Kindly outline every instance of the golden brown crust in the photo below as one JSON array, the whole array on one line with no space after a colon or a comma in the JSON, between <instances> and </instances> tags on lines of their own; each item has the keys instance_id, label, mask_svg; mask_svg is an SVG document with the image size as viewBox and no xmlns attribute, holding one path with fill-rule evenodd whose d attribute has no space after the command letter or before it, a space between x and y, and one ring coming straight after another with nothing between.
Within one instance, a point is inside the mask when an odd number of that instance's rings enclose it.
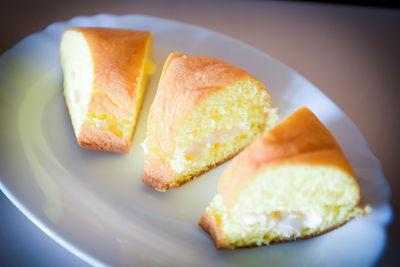
<instances>
[{"instance_id":1,"label":"golden brown crust","mask_svg":"<svg viewBox=\"0 0 400 267\"><path fill-rule=\"evenodd\" d=\"M192 175L186 179L181 180L178 182L174 182L176 175L168 165L168 164L161 160L160 159L152 158L148 160L144 167L144 175L142 179L143 183L153 187L157 190L162 192L170 188L178 187L201 175L209 170L218 166L222 164L236 156L236 155L242 151L240 149L237 153L233 154L217 163L210 165L206 167L198 173Z\"/></svg>"},{"instance_id":2,"label":"golden brown crust","mask_svg":"<svg viewBox=\"0 0 400 267\"><path fill-rule=\"evenodd\" d=\"M92 125L87 125L82 125L80 134L77 140L80 146L90 150L99 150L111 152L128 153L131 142L131 140L125 137L125 139L115 135L113 132L107 130L103 130L96 127Z\"/></svg>"},{"instance_id":3,"label":"golden brown crust","mask_svg":"<svg viewBox=\"0 0 400 267\"><path fill-rule=\"evenodd\" d=\"M176 137L185 119L195 108L202 100L212 93L223 88L232 83L245 77L256 80L252 76L243 70L235 66L216 58L201 56L191 56L173 53L166 60L158 87L157 92L149 112L147 129L148 143L148 147L155 147L161 150L167 155L171 155L174 153Z\"/></svg>"},{"instance_id":4,"label":"golden brown crust","mask_svg":"<svg viewBox=\"0 0 400 267\"><path fill-rule=\"evenodd\" d=\"M172 182L176 174L172 170L167 163L160 159L153 157L151 158L146 158L146 162L144 166L144 175L142 179L142 182L154 188L159 191L164 191L172 187L179 186L173 183Z\"/></svg>"},{"instance_id":5,"label":"golden brown crust","mask_svg":"<svg viewBox=\"0 0 400 267\"><path fill-rule=\"evenodd\" d=\"M214 216L206 212L205 211L202 217L199 222L199 226L212 237L213 240L217 249L224 249L247 248L256 247L260 245L254 244L250 244L245 246L237 247L231 244L226 243L223 235L222 230L220 227L220 222L218 222ZM301 240L304 240L319 236L334 230L342 226L353 219L355 218L353 217L335 226L318 233L316 233L300 237L289 239L277 239L273 240L268 244L262 244L262 246L274 244L285 243Z\"/></svg>"},{"instance_id":6,"label":"golden brown crust","mask_svg":"<svg viewBox=\"0 0 400 267\"><path fill-rule=\"evenodd\" d=\"M212 237L214 241L216 248L219 249L228 248L223 237L222 231L220 228L220 223L215 220L215 217L206 212L205 212L198 223L200 227Z\"/></svg>"},{"instance_id":7,"label":"golden brown crust","mask_svg":"<svg viewBox=\"0 0 400 267\"><path fill-rule=\"evenodd\" d=\"M348 173L355 180L354 174L345 156L336 140L330 132L309 109L303 107L287 118L272 129L264 133L235 158L233 162L222 175L218 188L220 194L223 198L225 205L229 206L233 205L239 193L245 184L255 177L257 173L267 166L285 164L283 163L298 164L323 164L337 167Z\"/></svg>"},{"instance_id":8,"label":"golden brown crust","mask_svg":"<svg viewBox=\"0 0 400 267\"><path fill-rule=\"evenodd\" d=\"M131 141L131 139L127 139L123 142L121 138L109 131L103 131L95 127L91 127L87 125L82 125L81 135L77 139L78 144L82 147L91 150L99 150L111 152L128 153ZM67 105L64 96L64 101L68 116L71 119L69 112L69 109Z\"/></svg>"}]
</instances>

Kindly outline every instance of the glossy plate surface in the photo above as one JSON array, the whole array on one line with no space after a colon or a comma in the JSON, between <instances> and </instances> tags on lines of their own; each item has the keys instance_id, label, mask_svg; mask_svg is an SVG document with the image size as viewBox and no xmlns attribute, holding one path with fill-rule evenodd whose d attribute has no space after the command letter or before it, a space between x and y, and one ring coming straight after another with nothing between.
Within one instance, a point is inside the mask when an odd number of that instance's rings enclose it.
<instances>
[{"instance_id":1,"label":"glossy plate surface","mask_svg":"<svg viewBox=\"0 0 400 267\"><path fill-rule=\"evenodd\" d=\"M392 214L389 203L390 188L384 178L381 165L369 149L365 139L347 116L328 98L311 83L291 69L260 51L226 36L198 27L169 20L139 15L114 16L102 14L92 17L78 17L66 22L52 24L42 32L30 35L0 57L0 187L15 205L39 227L58 242L89 263L99 265L127 265L148 263L157 265L208 266L256 265L287 266L368 266L373 264L381 253L386 240L385 225L390 221ZM286 244L231 251L216 251L211 239L196 225L205 208L216 193L219 176L229 163L224 164L179 188L160 193L142 184L143 154L140 144L144 139L147 114L154 96L163 64L170 52L178 52L219 57L246 70L264 83L271 95L274 106L279 108L280 118L284 118L301 106L308 106L333 133L343 148L357 176L361 189L363 203L372 203L374 210L368 217L353 221L335 231L314 239ZM110 27L149 30L154 33L153 59L157 66L157 71L150 79L130 153L126 155L87 151L77 145L62 97L62 74L60 66L58 46L62 32L67 28L80 26Z\"/></svg>"}]
</instances>

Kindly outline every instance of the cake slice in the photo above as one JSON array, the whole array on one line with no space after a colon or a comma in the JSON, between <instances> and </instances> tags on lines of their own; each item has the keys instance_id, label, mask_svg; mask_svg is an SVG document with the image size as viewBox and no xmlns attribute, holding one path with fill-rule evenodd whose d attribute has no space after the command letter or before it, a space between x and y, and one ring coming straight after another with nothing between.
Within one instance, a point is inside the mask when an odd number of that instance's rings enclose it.
<instances>
[{"instance_id":1,"label":"cake slice","mask_svg":"<svg viewBox=\"0 0 400 267\"><path fill-rule=\"evenodd\" d=\"M152 34L149 32L106 28L70 28L63 33L60 45L61 60L64 77L64 96L78 144L86 149L128 153L137 119L139 114L148 77L154 71L154 66L150 60L152 41Z\"/></svg>"},{"instance_id":2,"label":"cake slice","mask_svg":"<svg viewBox=\"0 0 400 267\"><path fill-rule=\"evenodd\" d=\"M146 139L143 145L145 153L145 161L143 182L161 191L178 186L231 158L247 145L266 128L274 125L277 120L276 109L271 107L269 95L262 83L243 70L237 67L216 58L203 56L194 56L172 53L168 58L164 66L155 98L150 108L147 125Z\"/></svg>"},{"instance_id":3,"label":"cake slice","mask_svg":"<svg viewBox=\"0 0 400 267\"><path fill-rule=\"evenodd\" d=\"M301 108L272 129L264 133L235 158L222 175L218 188L219 192L206 209L199 223L202 228L211 235L218 249L231 249L239 247L257 246L308 238L319 235L339 227L353 218L366 215L372 208L368 205L362 208L358 205L360 198L359 187L351 167L338 144L330 132L308 108Z\"/></svg>"}]
</instances>

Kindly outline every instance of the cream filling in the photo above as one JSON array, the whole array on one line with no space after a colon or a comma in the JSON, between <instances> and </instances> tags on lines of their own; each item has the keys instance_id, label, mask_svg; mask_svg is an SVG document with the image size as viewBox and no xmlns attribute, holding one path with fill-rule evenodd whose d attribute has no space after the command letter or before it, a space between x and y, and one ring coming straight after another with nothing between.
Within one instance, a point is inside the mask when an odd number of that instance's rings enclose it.
<instances>
[{"instance_id":1,"label":"cream filling","mask_svg":"<svg viewBox=\"0 0 400 267\"><path fill-rule=\"evenodd\" d=\"M266 215L248 215L243 218L243 223L247 225L254 225L260 223L265 223L269 225L269 230L275 227L278 227L280 234L289 239L293 235L300 235L301 230L306 229L314 229L318 227L323 221L322 217L315 213L306 214L302 212L293 212L282 212L274 214Z\"/></svg>"},{"instance_id":2,"label":"cream filling","mask_svg":"<svg viewBox=\"0 0 400 267\"><path fill-rule=\"evenodd\" d=\"M248 129L248 127L241 125L236 125L229 129L218 129L211 133L200 141L193 144L189 147L185 149L184 154L187 157L195 158L201 155L202 151L207 148L212 148L216 144L225 142L231 140L240 135Z\"/></svg>"},{"instance_id":3,"label":"cream filling","mask_svg":"<svg viewBox=\"0 0 400 267\"><path fill-rule=\"evenodd\" d=\"M178 173L182 173L186 169L185 165L189 164L197 165L205 163L200 163L196 161L204 152L205 150L213 148L217 144L226 142L232 140L237 137L248 131L250 127L246 122L242 124L235 125L228 129L220 129L216 130L205 137L200 141L195 143L183 150L177 150L172 160L170 160L170 164L174 169Z\"/></svg>"},{"instance_id":4,"label":"cream filling","mask_svg":"<svg viewBox=\"0 0 400 267\"><path fill-rule=\"evenodd\" d=\"M216 130L205 137L200 141L195 143L183 150L177 150L173 158L169 162L173 169L178 173L185 171L187 164L193 164L197 166L198 162L190 160L200 157L204 150L212 148L215 144L222 143L232 140L238 136L240 136L248 130L251 127L245 123L236 125L229 129L220 129ZM146 143L147 142L147 138L140 144L146 156L150 151L150 150Z\"/></svg>"}]
</instances>

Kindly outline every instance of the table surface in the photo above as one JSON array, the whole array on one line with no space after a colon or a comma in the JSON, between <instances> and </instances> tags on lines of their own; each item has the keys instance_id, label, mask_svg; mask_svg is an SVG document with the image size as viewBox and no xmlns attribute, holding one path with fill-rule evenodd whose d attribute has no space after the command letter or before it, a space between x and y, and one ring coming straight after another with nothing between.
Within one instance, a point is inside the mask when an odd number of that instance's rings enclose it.
<instances>
[{"instance_id":1,"label":"table surface","mask_svg":"<svg viewBox=\"0 0 400 267\"><path fill-rule=\"evenodd\" d=\"M400 158L398 137L400 136L400 107L397 103L400 96L400 10L383 8L325 4L286 2L222 0L214 1L152 1L98 1L94 4L90 1L59 1L39 0L26 2L23 9L20 2L3 6L0 12L0 55L28 34L42 30L52 22L66 20L79 15L94 15L100 13L123 14L144 14L176 20L197 25L223 33L247 43L259 49L290 66L309 80L334 101L355 123L366 138L373 152L382 163L385 176L392 188L392 206L395 214L393 224L389 227L387 248L377 266L392 266L400 263L397 253L400 247L400 224L396 216L400 205L400 194L396 194L400 187L398 158ZM84 262L60 246L32 223L0 192L0 265L14 265L87 266Z\"/></svg>"}]
</instances>

